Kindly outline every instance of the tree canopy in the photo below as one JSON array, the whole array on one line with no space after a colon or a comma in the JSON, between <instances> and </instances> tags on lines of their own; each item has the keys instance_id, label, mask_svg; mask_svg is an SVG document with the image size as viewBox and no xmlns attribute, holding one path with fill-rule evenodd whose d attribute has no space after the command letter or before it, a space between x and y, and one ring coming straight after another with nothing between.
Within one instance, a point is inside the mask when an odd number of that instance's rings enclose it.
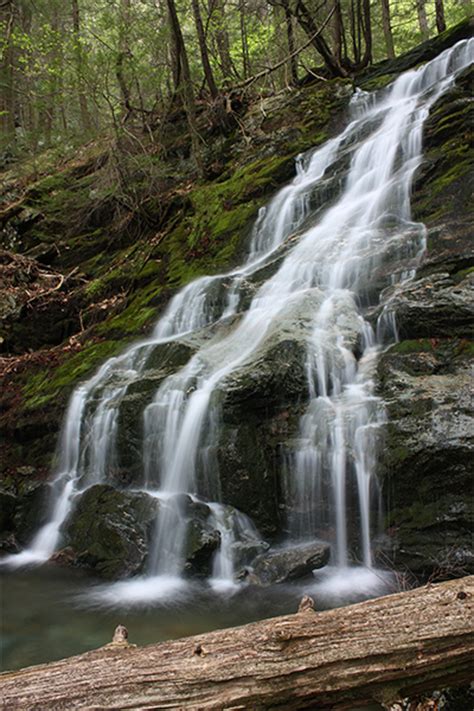
<instances>
[{"instance_id":1,"label":"tree canopy","mask_svg":"<svg viewBox=\"0 0 474 711\"><path fill-rule=\"evenodd\" d=\"M252 87L253 92L268 93L295 86L309 76L351 76L372 63L396 55L462 19L469 11L469 0L0 0L0 113L1 133L0 160L3 164L24 154L35 154L47 148L65 150L107 131L125 132L136 126L151 134L162 119L180 105L186 113L196 154L199 148L193 118L199 103L220 105L233 87Z\"/></svg>"}]
</instances>

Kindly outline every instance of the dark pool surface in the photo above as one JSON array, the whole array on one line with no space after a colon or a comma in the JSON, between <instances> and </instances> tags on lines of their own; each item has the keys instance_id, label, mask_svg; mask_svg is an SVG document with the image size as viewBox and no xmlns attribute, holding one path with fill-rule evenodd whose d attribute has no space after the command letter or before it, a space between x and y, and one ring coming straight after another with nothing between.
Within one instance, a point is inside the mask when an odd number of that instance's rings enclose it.
<instances>
[{"instance_id":1,"label":"dark pool surface","mask_svg":"<svg viewBox=\"0 0 474 711\"><path fill-rule=\"evenodd\" d=\"M385 572L356 568L339 571L324 570L315 575L314 580L298 585L281 585L263 589L249 586L217 591L204 584L182 584L176 587L171 586L164 592L161 581L136 580L108 586L100 585L79 572L45 566L32 570L3 572L0 579L1 601L1 670L14 669L63 658L96 648L110 642L116 625L120 623L128 626L130 642L140 645L196 634L215 629L239 625L259 619L295 612L303 594L311 593L317 609L328 609L393 591L393 579Z\"/></svg>"}]
</instances>

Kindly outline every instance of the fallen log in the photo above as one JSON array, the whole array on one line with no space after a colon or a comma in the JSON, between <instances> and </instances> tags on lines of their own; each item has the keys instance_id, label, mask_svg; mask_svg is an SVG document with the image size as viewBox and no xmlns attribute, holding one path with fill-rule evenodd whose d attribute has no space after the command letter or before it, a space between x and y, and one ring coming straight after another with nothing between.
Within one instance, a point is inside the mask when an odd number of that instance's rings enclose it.
<instances>
[{"instance_id":1,"label":"fallen log","mask_svg":"<svg viewBox=\"0 0 474 711\"><path fill-rule=\"evenodd\" d=\"M67 659L0 675L1 698L4 710L53 709L224 709L354 709L375 702L388 705L399 699L435 689L469 683L473 672L474 622L472 611L474 576L387 596L346 607L319 613L306 604L296 613L238 627L139 648L128 644L124 627L119 628L112 643L100 649Z\"/></svg>"}]
</instances>

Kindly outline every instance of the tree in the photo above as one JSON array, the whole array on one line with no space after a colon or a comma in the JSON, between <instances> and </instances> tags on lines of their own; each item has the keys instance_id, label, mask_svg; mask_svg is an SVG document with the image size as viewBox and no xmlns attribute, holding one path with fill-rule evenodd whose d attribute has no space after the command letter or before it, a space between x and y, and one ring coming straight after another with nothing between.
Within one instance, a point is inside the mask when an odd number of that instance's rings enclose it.
<instances>
[{"instance_id":1,"label":"tree","mask_svg":"<svg viewBox=\"0 0 474 711\"><path fill-rule=\"evenodd\" d=\"M395 56L393 37L391 25L390 10L390 4L389 0L381 0L382 18L383 31L385 40L387 57L393 59Z\"/></svg>"},{"instance_id":2,"label":"tree","mask_svg":"<svg viewBox=\"0 0 474 711\"><path fill-rule=\"evenodd\" d=\"M446 29L446 25L443 0L435 0L436 25L438 33L444 32Z\"/></svg>"},{"instance_id":3,"label":"tree","mask_svg":"<svg viewBox=\"0 0 474 711\"><path fill-rule=\"evenodd\" d=\"M429 29L425 5L425 0L416 0L416 6L418 18L419 26L423 41L429 39Z\"/></svg>"},{"instance_id":4,"label":"tree","mask_svg":"<svg viewBox=\"0 0 474 711\"><path fill-rule=\"evenodd\" d=\"M12 145L15 141L15 109L14 72L14 55L13 34L15 22L15 6L13 0L0 0L0 25L3 37L1 47L0 70L0 132L2 136L2 142L3 146L7 146Z\"/></svg>"},{"instance_id":5,"label":"tree","mask_svg":"<svg viewBox=\"0 0 474 711\"><path fill-rule=\"evenodd\" d=\"M195 112L195 102L188 57L174 0L166 0L169 16L169 20L174 49L173 57L175 65L174 70L176 96L180 99L184 107L187 119L191 137L192 149L193 156L199 173L202 173L202 163L200 155L200 149L199 138L196 125Z\"/></svg>"},{"instance_id":6,"label":"tree","mask_svg":"<svg viewBox=\"0 0 474 711\"><path fill-rule=\"evenodd\" d=\"M230 45L229 34L226 27L226 14L223 0L209 0L208 4L209 12L209 28L217 49L217 53L219 58L219 63L222 74L225 79L231 79L236 74L230 54Z\"/></svg>"},{"instance_id":7,"label":"tree","mask_svg":"<svg viewBox=\"0 0 474 711\"><path fill-rule=\"evenodd\" d=\"M295 50L296 50L293 25L293 17L290 11L288 0L282 0L282 4L284 9L289 57L290 74L293 86L298 84L298 70L297 59L295 55Z\"/></svg>"},{"instance_id":8,"label":"tree","mask_svg":"<svg viewBox=\"0 0 474 711\"><path fill-rule=\"evenodd\" d=\"M210 64L206 41L199 4L199 0L191 0L197 34L199 45L202 64L206 81L212 98L216 98L218 94L218 90L214 78L211 66Z\"/></svg>"},{"instance_id":9,"label":"tree","mask_svg":"<svg viewBox=\"0 0 474 711\"><path fill-rule=\"evenodd\" d=\"M92 129L92 122L89 111L84 80L85 70L85 62L82 44L80 12L78 0L71 0L72 21L73 31L73 42L76 77L76 89L82 126L85 133L90 133Z\"/></svg>"}]
</instances>

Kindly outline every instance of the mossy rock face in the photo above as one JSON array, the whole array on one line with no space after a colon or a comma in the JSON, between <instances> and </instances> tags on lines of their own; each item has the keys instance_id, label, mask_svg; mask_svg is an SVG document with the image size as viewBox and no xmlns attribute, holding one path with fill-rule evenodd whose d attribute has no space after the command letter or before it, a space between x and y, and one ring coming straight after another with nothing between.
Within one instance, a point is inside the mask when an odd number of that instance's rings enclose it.
<instances>
[{"instance_id":1,"label":"mossy rock face","mask_svg":"<svg viewBox=\"0 0 474 711\"><path fill-rule=\"evenodd\" d=\"M430 115L424 127L424 151L423 162L416 175L414 184L413 209L414 217L430 226L444 222L452 223L452 230L462 230L462 225L472 223L472 194L473 186L472 163L472 126L474 119L474 108L471 95L472 91L474 72L473 68L469 67L459 74L452 88L445 93L431 108ZM433 241L432 246L437 246Z\"/></svg>"},{"instance_id":2,"label":"mossy rock face","mask_svg":"<svg viewBox=\"0 0 474 711\"><path fill-rule=\"evenodd\" d=\"M396 290L391 301L391 306L397 315L397 323L400 336L405 339L418 338L428 338L463 337L469 334L474 304L474 276L469 274L460 281L454 280L447 274L439 273L415 281Z\"/></svg>"},{"instance_id":3,"label":"mossy rock face","mask_svg":"<svg viewBox=\"0 0 474 711\"><path fill-rule=\"evenodd\" d=\"M378 364L379 390L387 405L388 423L380 460L380 474L388 503L387 522L392 539L394 564L407 567L422 578L434 574L446 577L473 570L472 536L471 532L473 432L470 365L473 353L472 339L472 224L470 158L469 114L472 110L471 85L473 71L469 68L461 73L450 90L433 105L424 130L425 152L423 162L416 176L412 201L415 218L428 224L427 247L414 280L385 291L383 297L395 314L401 341L382 354Z\"/></svg>"},{"instance_id":4,"label":"mossy rock face","mask_svg":"<svg viewBox=\"0 0 474 711\"><path fill-rule=\"evenodd\" d=\"M82 494L65 527L64 536L66 545L73 550L76 563L107 579L123 578L141 572L147 556L149 541L158 510L157 500L144 494L121 491L107 485L95 485Z\"/></svg>"},{"instance_id":5,"label":"mossy rock face","mask_svg":"<svg viewBox=\"0 0 474 711\"><path fill-rule=\"evenodd\" d=\"M474 522L474 498L467 492L462 496L455 493L444 493L437 496L434 491L429 500L417 499L409 506L391 511L388 523L391 530L397 532L394 554L394 561L397 565L423 577L427 577L435 571L441 576L452 577L474 572L474 550L470 539Z\"/></svg>"},{"instance_id":6,"label":"mossy rock face","mask_svg":"<svg viewBox=\"0 0 474 711\"><path fill-rule=\"evenodd\" d=\"M471 471L474 448L468 355L463 342L445 338L402 341L383 354L379 362L380 390L386 402L389 420L381 453L379 469L386 500L391 503L387 515L387 524L393 540L395 565L408 567L415 574L425 577L444 566L443 574L448 575L465 568L473 569L472 539L469 520L472 515ZM453 556L449 566L446 558L450 550Z\"/></svg>"}]
</instances>

